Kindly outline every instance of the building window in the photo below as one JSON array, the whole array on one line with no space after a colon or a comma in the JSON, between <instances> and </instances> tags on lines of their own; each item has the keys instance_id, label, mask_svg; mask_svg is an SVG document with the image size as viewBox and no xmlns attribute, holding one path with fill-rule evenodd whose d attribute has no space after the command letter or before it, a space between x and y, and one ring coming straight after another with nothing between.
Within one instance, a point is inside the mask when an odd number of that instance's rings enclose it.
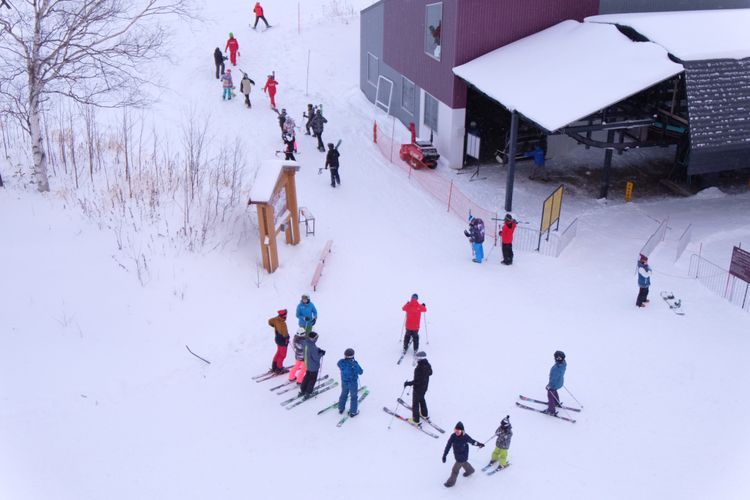
<instances>
[{"instance_id":1,"label":"building window","mask_svg":"<svg viewBox=\"0 0 750 500\"><path fill-rule=\"evenodd\" d=\"M374 55L368 51L367 58L367 82L374 86L377 86L378 78L378 58Z\"/></svg>"},{"instance_id":2,"label":"building window","mask_svg":"<svg viewBox=\"0 0 750 500\"><path fill-rule=\"evenodd\" d=\"M434 132L438 132L438 101L434 97L429 94L425 92L424 105L424 124L430 129Z\"/></svg>"},{"instance_id":3,"label":"building window","mask_svg":"<svg viewBox=\"0 0 750 500\"><path fill-rule=\"evenodd\" d=\"M402 76L401 101L401 107L410 114L414 116L415 102L415 97L416 91L415 84L407 78Z\"/></svg>"},{"instance_id":4,"label":"building window","mask_svg":"<svg viewBox=\"0 0 750 500\"><path fill-rule=\"evenodd\" d=\"M441 43L442 21L442 2L441 2L426 5L425 26L425 52L432 57L439 61L441 57Z\"/></svg>"}]
</instances>

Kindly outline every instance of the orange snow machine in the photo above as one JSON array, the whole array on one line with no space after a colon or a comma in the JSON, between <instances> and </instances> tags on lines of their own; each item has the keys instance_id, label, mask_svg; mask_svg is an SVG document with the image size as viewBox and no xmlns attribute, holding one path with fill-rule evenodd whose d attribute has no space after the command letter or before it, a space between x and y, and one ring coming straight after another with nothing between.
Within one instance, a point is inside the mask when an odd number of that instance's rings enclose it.
<instances>
[{"instance_id":1,"label":"orange snow machine","mask_svg":"<svg viewBox=\"0 0 750 500\"><path fill-rule=\"evenodd\" d=\"M424 141L416 141L413 143L401 145L399 153L400 158L407 163L414 169L419 169L427 167L432 169L436 168L438 160L440 156L437 152L436 148L430 142Z\"/></svg>"}]
</instances>

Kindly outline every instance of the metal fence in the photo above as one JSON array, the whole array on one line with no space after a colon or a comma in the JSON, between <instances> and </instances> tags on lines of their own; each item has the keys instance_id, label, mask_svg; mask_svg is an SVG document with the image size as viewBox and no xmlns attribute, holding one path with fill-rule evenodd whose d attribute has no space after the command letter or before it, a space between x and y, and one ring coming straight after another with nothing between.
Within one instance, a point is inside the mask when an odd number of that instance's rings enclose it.
<instances>
[{"instance_id":1,"label":"metal fence","mask_svg":"<svg viewBox=\"0 0 750 500\"><path fill-rule=\"evenodd\" d=\"M719 266L696 254L692 254L690 261L689 275L695 277L700 283L713 292L737 306L750 313L750 297L748 297L750 290L750 284L729 274L729 271Z\"/></svg>"},{"instance_id":2,"label":"metal fence","mask_svg":"<svg viewBox=\"0 0 750 500\"><path fill-rule=\"evenodd\" d=\"M667 226L668 218L662 221L657 229L649 238L642 248L640 252L643 255L648 257L653 251L659 243L663 241L665 238Z\"/></svg>"},{"instance_id":3,"label":"metal fence","mask_svg":"<svg viewBox=\"0 0 750 500\"><path fill-rule=\"evenodd\" d=\"M676 252L675 262L680 259L681 256L689 243L692 239L692 224L689 224L678 241Z\"/></svg>"}]
</instances>

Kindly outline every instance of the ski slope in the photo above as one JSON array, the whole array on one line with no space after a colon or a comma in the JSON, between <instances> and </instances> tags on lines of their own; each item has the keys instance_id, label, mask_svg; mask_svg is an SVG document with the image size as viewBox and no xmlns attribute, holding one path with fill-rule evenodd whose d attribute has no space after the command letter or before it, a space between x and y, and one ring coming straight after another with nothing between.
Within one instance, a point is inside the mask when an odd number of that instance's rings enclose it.
<instances>
[{"instance_id":1,"label":"ski slope","mask_svg":"<svg viewBox=\"0 0 750 500\"><path fill-rule=\"evenodd\" d=\"M750 194L711 194L685 199L649 199L627 204L566 197L564 220L580 217L580 233L558 260L517 251L513 267L500 266L500 251L485 244L486 264L472 264L463 224L384 162L370 141L373 108L358 90L359 16L329 16L333 4L358 10L369 1L305 0L300 35L297 31L297 2L263 1L272 30L253 32L248 26L252 4L219 0L204 10L205 23L175 26L178 49L164 75L167 88L152 115L161 129L179 136L180 121L192 108L217 136L238 137L250 145L250 169L280 146L276 117L259 89L272 69L280 83L276 101L299 119L308 102L323 104L328 122L324 142L341 138L341 188L332 189L314 140L299 133L298 197L317 217L317 232L296 247L280 246L280 268L256 286L257 235L236 246L153 259L153 279L145 286L119 266L114 238L53 193L45 197L13 185L0 192L1 261L0 296L0 498L18 500L235 499L289 497L344 499L470 498L579 499L747 499L750 474L746 355L750 350L750 316L686 277L689 254L702 244L703 255L726 267L732 245L750 246ZM327 351L320 373L339 379L335 364L348 346L354 348L370 393L356 417L337 429L338 413L315 414L338 397L337 389L287 412L268 388L281 382L254 383L251 377L268 369L276 347L267 321L279 308L293 309L306 291L319 310L318 345ZM435 440L386 415L414 371L408 358L397 367L404 304L415 291L429 308L420 338L434 371L426 400L433 420L449 431L459 419L473 438L486 441L508 414L515 432L508 456L514 467L493 476L460 477L454 489L443 487L453 461L439 462L448 435ZM573 424L515 408L519 393L542 399L554 350L567 352L566 385L585 407ZM240 101L222 102L211 55L215 46L223 47L229 30L240 40L240 66L257 82L250 111ZM637 310L635 265L639 249L664 217L670 217L670 232L649 260L654 270L649 307ZM515 215L535 221L547 188L519 181ZM308 286L320 252L328 238L335 242L317 292ZM694 224L694 242L680 261L673 263L674 243L687 223ZM659 290L673 290L683 301L687 315L678 318L658 297ZM478 469L490 459L493 440L482 450L471 447L470 462ZM309 96L304 96L308 50L310 54ZM185 345L212 362L206 364L187 353ZM502 205L501 185L492 204ZM575 403L563 389L563 402Z\"/></svg>"}]
</instances>

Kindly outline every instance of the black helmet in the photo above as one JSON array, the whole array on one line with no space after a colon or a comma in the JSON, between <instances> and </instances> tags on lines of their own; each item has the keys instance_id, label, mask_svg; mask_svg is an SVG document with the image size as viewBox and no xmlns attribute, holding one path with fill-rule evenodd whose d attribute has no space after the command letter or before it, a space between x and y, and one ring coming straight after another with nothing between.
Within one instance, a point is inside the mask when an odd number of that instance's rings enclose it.
<instances>
[{"instance_id":1,"label":"black helmet","mask_svg":"<svg viewBox=\"0 0 750 500\"><path fill-rule=\"evenodd\" d=\"M511 427L511 425L509 419L509 415L507 415L501 422L501 428L503 429L507 429Z\"/></svg>"},{"instance_id":2,"label":"black helmet","mask_svg":"<svg viewBox=\"0 0 750 500\"><path fill-rule=\"evenodd\" d=\"M334 144L332 143L328 143L327 145L329 149L334 149Z\"/></svg>"},{"instance_id":3,"label":"black helmet","mask_svg":"<svg viewBox=\"0 0 750 500\"><path fill-rule=\"evenodd\" d=\"M355 354L355 351L351 348L347 348L344 353L345 358L353 358Z\"/></svg>"},{"instance_id":4,"label":"black helmet","mask_svg":"<svg viewBox=\"0 0 750 500\"><path fill-rule=\"evenodd\" d=\"M559 350L554 353L554 357L557 362L561 362L565 360L565 354L563 351L559 351Z\"/></svg>"}]
</instances>

